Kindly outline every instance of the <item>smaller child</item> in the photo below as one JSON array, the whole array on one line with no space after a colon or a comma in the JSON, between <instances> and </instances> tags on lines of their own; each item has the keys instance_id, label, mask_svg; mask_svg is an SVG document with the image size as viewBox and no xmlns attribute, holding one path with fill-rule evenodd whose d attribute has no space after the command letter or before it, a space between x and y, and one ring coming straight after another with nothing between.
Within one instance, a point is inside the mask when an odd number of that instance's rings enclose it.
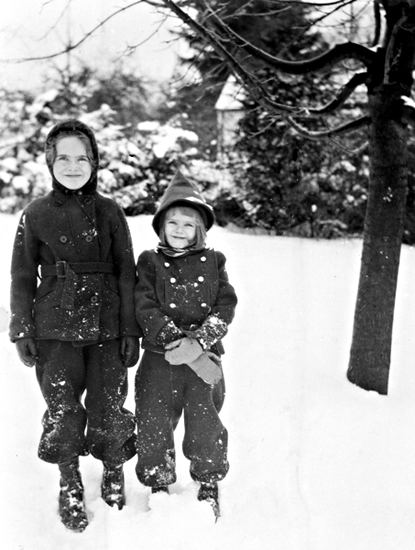
<instances>
[{"instance_id":1,"label":"smaller child","mask_svg":"<svg viewBox=\"0 0 415 550\"><path fill-rule=\"evenodd\" d=\"M169 492L168 486L176 481L174 432L183 411L185 431L183 445L183 453L190 461L190 476L200 484L198 499L211 504L217 517L219 513L218 483L228 472L227 448L228 434L219 417L226 393L220 358L224 352L221 340L226 335L229 323L233 320L237 299L234 289L229 283L223 254L205 247L206 233L214 223L213 211L187 178L178 171L165 193L151 225L161 240L156 249L144 251L139 257L137 265L138 281L135 292L137 319L144 333L143 345L144 352L136 378L136 412L138 429L136 474L141 483L152 488L152 492Z\"/></svg>"}]
</instances>

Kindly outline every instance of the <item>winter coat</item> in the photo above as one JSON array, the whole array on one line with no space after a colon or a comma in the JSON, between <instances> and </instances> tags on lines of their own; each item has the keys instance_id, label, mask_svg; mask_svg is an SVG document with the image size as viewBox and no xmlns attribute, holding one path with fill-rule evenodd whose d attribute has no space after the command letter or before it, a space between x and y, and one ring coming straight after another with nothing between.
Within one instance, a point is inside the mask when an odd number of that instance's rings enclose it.
<instances>
[{"instance_id":1,"label":"winter coat","mask_svg":"<svg viewBox=\"0 0 415 550\"><path fill-rule=\"evenodd\" d=\"M11 312L10 337L12 341L25 337L85 342L112 339L124 336L137 336L141 334L135 318L133 295L136 277L131 238L125 217L120 207L112 200L104 197L96 191L96 169L89 182L78 191L68 191L53 178L53 190L46 196L35 200L27 206L20 220L14 244L11 272ZM92 142L94 155L98 154L93 133L82 123L72 120L72 125L84 132ZM68 123L54 127L55 134L67 127Z\"/></svg>"},{"instance_id":2,"label":"winter coat","mask_svg":"<svg viewBox=\"0 0 415 550\"><path fill-rule=\"evenodd\" d=\"M204 326L210 334L207 340L215 341L215 327L226 327L233 320L237 299L234 289L229 282L225 267L226 259L222 253L211 249L206 249L183 256L171 257L158 250L144 251L139 257L137 265L138 281L135 292L136 311L137 319L144 333L143 348L154 351L163 352L160 335L166 328L172 325L178 329L171 331L171 340L177 339L179 334L177 330L194 330ZM223 354L223 347L216 345L214 352ZM221 329L220 338L224 335Z\"/></svg>"}]
</instances>

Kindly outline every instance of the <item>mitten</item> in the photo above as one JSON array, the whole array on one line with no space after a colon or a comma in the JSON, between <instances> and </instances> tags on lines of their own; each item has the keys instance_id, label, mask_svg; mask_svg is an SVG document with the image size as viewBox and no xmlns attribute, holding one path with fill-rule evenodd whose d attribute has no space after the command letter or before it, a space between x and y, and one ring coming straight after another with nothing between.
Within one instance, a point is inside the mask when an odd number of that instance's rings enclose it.
<instances>
[{"instance_id":1,"label":"mitten","mask_svg":"<svg viewBox=\"0 0 415 550\"><path fill-rule=\"evenodd\" d=\"M124 366L128 368L134 366L138 361L140 354L140 348L139 337L127 336L121 338L120 348L120 352Z\"/></svg>"},{"instance_id":2,"label":"mitten","mask_svg":"<svg viewBox=\"0 0 415 550\"><path fill-rule=\"evenodd\" d=\"M175 365L186 364L188 365L203 353L203 350L197 340L186 337L166 345L165 350L166 348L165 358L170 364Z\"/></svg>"},{"instance_id":3,"label":"mitten","mask_svg":"<svg viewBox=\"0 0 415 550\"><path fill-rule=\"evenodd\" d=\"M207 354L203 352L196 360L189 364L190 368L204 381L211 386L214 386L223 376L221 367L211 360Z\"/></svg>"},{"instance_id":4,"label":"mitten","mask_svg":"<svg viewBox=\"0 0 415 550\"><path fill-rule=\"evenodd\" d=\"M35 365L37 353L37 347L35 339L31 337L27 337L16 340L16 346L19 358L25 366L32 367Z\"/></svg>"}]
</instances>

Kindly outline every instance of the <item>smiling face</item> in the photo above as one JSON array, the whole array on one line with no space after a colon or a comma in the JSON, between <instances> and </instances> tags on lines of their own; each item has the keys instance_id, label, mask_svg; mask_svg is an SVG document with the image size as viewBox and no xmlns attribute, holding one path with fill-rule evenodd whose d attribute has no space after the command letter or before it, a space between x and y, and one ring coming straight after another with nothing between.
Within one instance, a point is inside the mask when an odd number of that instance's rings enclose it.
<instances>
[{"instance_id":1,"label":"smiling face","mask_svg":"<svg viewBox=\"0 0 415 550\"><path fill-rule=\"evenodd\" d=\"M88 157L86 148L84 144L78 137L64 137L56 143L56 157L53 166L53 175L62 185L71 190L77 190L84 186L90 179L92 171L91 163Z\"/></svg>"},{"instance_id":2,"label":"smiling face","mask_svg":"<svg viewBox=\"0 0 415 550\"><path fill-rule=\"evenodd\" d=\"M181 208L173 207L167 211L164 222L164 227L165 239L170 247L182 249L188 247L196 242L197 218L190 209L186 209L187 213L185 214Z\"/></svg>"}]
</instances>

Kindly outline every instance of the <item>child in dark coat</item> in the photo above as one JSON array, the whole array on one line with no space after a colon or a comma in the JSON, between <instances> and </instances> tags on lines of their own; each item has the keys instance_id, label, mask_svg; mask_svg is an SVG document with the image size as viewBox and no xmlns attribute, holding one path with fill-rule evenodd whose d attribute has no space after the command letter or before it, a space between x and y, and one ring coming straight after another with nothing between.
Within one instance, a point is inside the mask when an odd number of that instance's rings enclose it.
<instances>
[{"instance_id":1,"label":"child in dark coat","mask_svg":"<svg viewBox=\"0 0 415 550\"><path fill-rule=\"evenodd\" d=\"M136 276L131 238L124 214L117 203L97 193L98 150L94 135L89 127L77 120L67 120L53 127L46 140L46 161L52 176L52 191L44 197L35 200L26 207L19 224L15 240L12 260L11 309L10 338L16 345L20 359L27 366L36 365L36 374L47 408L43 418L43 429L38 452L40 459L60 466L60 486L59 509L62 521L69 529L81 531L89 524L84 505L83 490L78 457L90 454L103 462L102 497L111 506L115 503L120 510L125 503L123 463L135 455L135 416L123 407L127 393L127 369L138 362L140 330L135 318L133 299ZM80 401L85 392L85 402Z\"/></svg>"},{"instance_id":2,"label":"child in dark coat","mask_svg":"<svg viewBox=\"0 0 415 550\"><path fill-rule=\"evenodd\" d=\"M136 474L141 483L152 488L152 492L168 491L168 486L176 481L175 464L174 431L183 411L185 429L183 452L190 461L190 475L200 484L198 499L210 501L217 516L219 511L217 482L225 477L229 467L227 457L227 431L218 417L226 394L221 364L222 341L234 316L237 299L226 272L224 254L205 247L206 232L214 222L214 212L189 181L178 171L165 193L153 220L153 228L161 240L156 249L144 251L139 257L137 265L138 281L135 292L137 319L144 333L143 346L144 352L136 378L136 411L138 430Z\"/></svg>"}]
</instances>

